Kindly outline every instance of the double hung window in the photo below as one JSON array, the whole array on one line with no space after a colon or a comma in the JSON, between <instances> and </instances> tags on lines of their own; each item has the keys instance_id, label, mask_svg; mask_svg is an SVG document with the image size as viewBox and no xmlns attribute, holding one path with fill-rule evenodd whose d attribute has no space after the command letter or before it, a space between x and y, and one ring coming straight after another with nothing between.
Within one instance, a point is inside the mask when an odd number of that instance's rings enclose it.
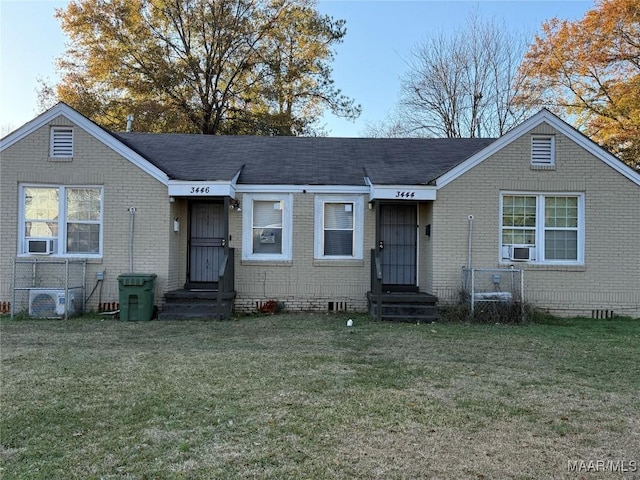
<instances>
[{"instance_id":1,"label":"double hung window","mask_svg":"<svg viewBox=\"0 0 640 480\"><path fill-rule=\"evenodd\" d=\"M584 262L584 199L582 194L566 194L502 194L501 199L501 261L528 261L542 263L559 263L580 264Z\"/></svg>"},{"instance_id":2,"label":"double hung window","mask_svg":"<svg viewBox=\"0 0 640 480\"><path fill-rule=\"evenodd\" d=\"M363 200L361 196L339 196L317 195L315 201L315 259L362 259L363 245Z\"/></svg>"},{"instance_id":3,"label":"double hung window","mask_svg":"<svg viewBox=\"0 0 640 480\"><path fill-rule=\"evenodd\" d=\"M292 198L290 194L277 195L259 194L245 194L243 201L243 259L264 260L291 260L292 251L291 247L292 233Z\"/></svg>"},{"instance_id":4,"label":"double hung window","mask_svg":"<svg viewBox=\"0 0 640 480\"><path fill-rule=\"evenodd\" d=\"M103 191L101 186L62 186L26 185L21 187L21 207L20 230L21 247L19 253L24 254L34 253L60 255L99 256L102 252Z\"/></svg>"}]
</instances>

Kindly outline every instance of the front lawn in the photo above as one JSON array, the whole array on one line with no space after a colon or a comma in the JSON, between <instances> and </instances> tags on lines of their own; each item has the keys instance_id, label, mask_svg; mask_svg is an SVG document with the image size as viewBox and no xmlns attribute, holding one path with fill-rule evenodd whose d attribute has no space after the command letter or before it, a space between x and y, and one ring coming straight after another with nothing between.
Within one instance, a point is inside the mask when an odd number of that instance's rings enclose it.
<instances>
[{"instance_id":1,"label":"front lawn","mask_svg":"<svg viewBox=\"0 0 640 480\"><path fill-rule=\"evenodd\" d=\"M516 326L452 324L418 325L374 322L362 315L293 314L242 318L224 322L121 322L113 319L29 320L1 321L1 368L0 477L10 479L294 479L525 478L608 478L614 469L618 478L640 476L640 320L571 320ZM355 320L352 329L345 326L347 318Z\"/></svg>"}]
</instances>

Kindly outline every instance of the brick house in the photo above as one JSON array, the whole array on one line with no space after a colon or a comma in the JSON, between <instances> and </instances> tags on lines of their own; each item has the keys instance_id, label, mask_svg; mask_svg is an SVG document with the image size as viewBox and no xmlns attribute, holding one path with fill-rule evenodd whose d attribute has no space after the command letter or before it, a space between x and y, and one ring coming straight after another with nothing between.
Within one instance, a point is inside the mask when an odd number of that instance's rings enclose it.
<instances>
[{"instance_id":1,"label":"brick house","mask_svg":"<svg viewBox=\"0 0 640 480\"><path fill-rule=\"evenodd\" d=\"M334 310L367 311L373 292L389 292L433 302L455 302L461 290L461 267L524 271L525 301L561 315L593 315L605 311L640 318L640 175L544 109L498 139L376 139L222 136L108 132L64 104L59 104L0 140L0 162L0 302L14 302L16 309L24 309L29 288L55 287L55 273L46 282L34 271L47 263L82 262L82 295L87 310L118 301L118 275L134 271L157 274L155 301L165 316L171 316L171 305L181 295L219 298L238 312L251 312L273 300L290 310Z\"/></svg>"}]
</instances>

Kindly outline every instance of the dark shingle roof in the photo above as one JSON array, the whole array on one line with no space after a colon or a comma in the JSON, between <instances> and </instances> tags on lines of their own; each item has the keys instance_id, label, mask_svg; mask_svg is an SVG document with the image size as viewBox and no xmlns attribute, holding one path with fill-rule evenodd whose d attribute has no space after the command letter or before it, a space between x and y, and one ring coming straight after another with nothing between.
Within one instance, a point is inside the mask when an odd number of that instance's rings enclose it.
<instances>
[{"instance_id":1,"label":"dark shingle roof","mask_svg":"<svg viewBox=\"0 0 640 480\"><path fill-rule=\"evenodd\" d=\"M368 176L374 184L394 184L415 185L428 183L490 144L495 139L384 139L362 138L228 136L176 134L119 133L113 135L163 171L172 179L190 181L229 181L240 171L239 184L326 185L364 185L364 177Z\"/></svg>"}]
</instances>

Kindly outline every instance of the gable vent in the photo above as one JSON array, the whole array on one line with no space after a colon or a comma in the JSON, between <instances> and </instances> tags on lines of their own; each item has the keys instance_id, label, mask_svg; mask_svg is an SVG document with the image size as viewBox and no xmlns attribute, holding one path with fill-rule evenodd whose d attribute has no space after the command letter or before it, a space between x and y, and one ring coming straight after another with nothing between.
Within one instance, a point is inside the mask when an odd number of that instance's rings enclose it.
<instances>
[{"instance_id":1,"label":"gable vent","mask_svg":"<svg viewBox=\"0 0 640 480\"><path fill-rule=\"evenodd\" d=\"M532 136L531 153L531 164L535 166L551 166L555 164L554 151L554 138L551 136Z\"/></svg>"},{"instance_id":2,"label":"gable vent","mask_svg":"<svg viewBox=\"0 0 640 480\"><path fill-rule=\"evenodd\" d=\"M66 128L53 128L51 131L51 157L73 157L73 128Z\"/></svg>"}]
</instances>

